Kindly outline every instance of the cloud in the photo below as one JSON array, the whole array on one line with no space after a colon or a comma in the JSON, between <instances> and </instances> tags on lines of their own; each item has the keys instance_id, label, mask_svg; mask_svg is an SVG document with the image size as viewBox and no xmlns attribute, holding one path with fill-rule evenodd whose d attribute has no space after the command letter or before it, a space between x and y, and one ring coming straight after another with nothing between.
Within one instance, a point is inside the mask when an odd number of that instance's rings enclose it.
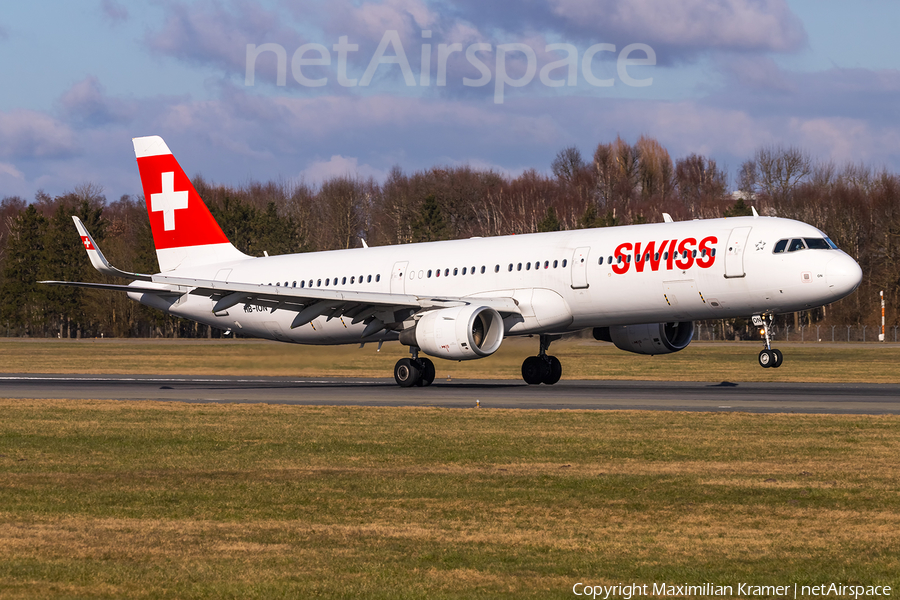
<instances>
[{"instance_id":1,"label":"cloud","mask_svg":"<svg viewBox=\"0 0 900 600\"><path fill-rule=\"evenodd\" d=\"M357 157L347 157L339 155L333 155L328 161L315 161L299 173L302 179L316 183L335 177L360 177L366 179L371 177L380 182L385 179L387 172L373 167L367 164L360 165Z\"/></svg>"},{"instance_id":2,"label":"cloud","mask_svg":"<svg viewBox=\"0 0 900 600\"><path fill-rule=\"evenodd\" d=\"M522 0L513 11L501 3L486 3L476 0L461 0L456 7L457 17L478 22L484 28L519 34L537 31L556 36L569 43L586 43L609 42L622 46L632 43L647 43L656 50L661 64L673 63L681 59L694 59L701 53L713 51L757 52L792 52L805 47L807 37L802 22L790 9L785 0L630 0L626 2L615 0Z\"/></svg>"},{"instance_id":3,"label":"cloud","mask_svg":"<svg viewBox=\"0 0 900 600\"><path fill-rule=\"evenodd\" d=\"M0 156L10 158L58 158L71 156L77 153L78 147L75 134L66 124L62 123L46 114L31 110L18 109L7 112L0 112L0 138L3 142L0 146Z\"/></svg>"},{"instance_id":4,"label":"cloud","mask_svg":"<svg viewBox=\"0 0 900 600\"><path fill-rule=\"evenodd\" d=\"M128 10L121 4L115 0L101 0L100 7L102 13L108 20L114 24L122 23L128 20L129 16Z\"/></svg>"},{"instance_id":5,"label":"cloud","mask_svg":"<svg viewBox=\"0 0 900 600\"><path fill-rule=\"evenodd\" d=\"M61 96L59 102L66 116L82 125L101 126L111 123L126 123L133 119L138 110L135 103L108 97L98 79L94 76L90 76L75 84Z\"/></svg>"},{"instance_id":6,"label":"cloud","mask_svg":"<svg viewBox=\"0 0 900 600\"><path fill-rule=\"evenodd\" d=\"M24 180L24 174L13 165L12 164L0 162L0 178L6 179L5 178L9 177L20 180Z\"/></svg>"},{"instance_id":7,"label":"cloud","mask_svg":"<svg viewBox=\"0 0 900 600\"><path fill-rule=\"evenodd\" d=\"M161 29L148 32L144 40L151 50L191 63L216 65L229 73L244 75L246 62L246 44L280 43L290 52L303 43L296 31L284 26L282 16L265 9L257 3L247 0L225 4L212 0L202 0L188 5L178 2L167 4L167 17ZM274 67L271 74L274 80Z\"/></svg>"}]
</instances>

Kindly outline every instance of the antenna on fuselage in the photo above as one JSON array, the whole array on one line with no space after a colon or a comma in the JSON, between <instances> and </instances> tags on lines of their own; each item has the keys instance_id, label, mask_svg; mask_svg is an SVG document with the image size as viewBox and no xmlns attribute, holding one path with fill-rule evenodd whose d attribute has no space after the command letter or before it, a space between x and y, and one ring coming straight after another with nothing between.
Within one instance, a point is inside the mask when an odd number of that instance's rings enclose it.
<instances>
[{"instance_id":1,"label":"antenna on fuselage","mask_svg":"<svg viewBox=\"0 0 900 600\"><path fill-rule=\"evenodd\" d=\"M756 209L754 209L756 208L751 206L752 216L755 217L759 217L759 215Z\"/></svg>"},{"instance_id":2,"label":"antenna on fuselage","mask_svg":"<svg viewBox=\"0 0 900 600\"><path fill-rule=\"evenodd\" d=\"M675 222L674 221L669 213L662 212L664 222L669 223Z\"/></svg>"}]
</instances>

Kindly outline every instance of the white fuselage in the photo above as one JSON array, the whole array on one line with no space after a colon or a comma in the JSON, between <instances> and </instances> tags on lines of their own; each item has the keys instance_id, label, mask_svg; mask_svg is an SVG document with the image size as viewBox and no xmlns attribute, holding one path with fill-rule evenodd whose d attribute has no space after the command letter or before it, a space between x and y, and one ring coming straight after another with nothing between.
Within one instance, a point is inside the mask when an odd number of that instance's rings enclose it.
<instances>
[{"instance_id":1,"label":"white fuselage","mask_svg":"<svg viewBox=\"0 0 900 600\"><path fill-rule=\"evenodd\" d=\"M826 238L820 230L801 222L770 217L739 217L389 246L266 257L166 272L172 275L287 287L408 294L426 298L463 297L514 298L522 314L504 318L506 335L556 333L603 326L711 319L797 311L824 305L844 297L857 287L861 274L857 263L842 251L830 248L773 253L777 241L795 238ZM296 313L242 303L213 315L211 299L186 294L175 301L133 291L128 297L177 315L251 336L307 344L359 343L365 324L351 324L349 319L320 317L295 329L289 328ZM397 339L396 332L382 331L363 340Z\"/></svg>"}]
</instances>

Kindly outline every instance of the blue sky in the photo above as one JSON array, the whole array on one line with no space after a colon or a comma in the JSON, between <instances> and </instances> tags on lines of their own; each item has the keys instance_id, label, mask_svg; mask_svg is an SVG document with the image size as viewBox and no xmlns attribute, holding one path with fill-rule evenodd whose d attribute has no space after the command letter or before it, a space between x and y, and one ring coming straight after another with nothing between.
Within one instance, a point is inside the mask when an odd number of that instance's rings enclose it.
<instances>
[{"instance_id":1,"label":"blue sky","mask_svg":"<svg viewBox=\"0 0 900 600\"><path fill-rule=\"evenodd\" d=\"M87 181L102 186L108 198L141 193L130 137L155 134L163 136L189 174L202 173L208 180L239 185L251 179L320 182L324 176L347 173L380 179L396 164L407 172L439 165L467 164L514 175L532 167L545 173L557 151L574 144L589 158L597 144L621 136L632 142L643 134L658 138L676 159L694 152L710 156L734 173L756 148L770 144L798 145L821 161L859 162L900 172L900 49L894 29L900 21L900 4L893 0L838 1L734 0L527 0L512 2L400 0L332 0L326 3L253 0L38 2L7 5L0 12L0 182L0 196L19 195L30 200L39 188L56 195ZM253 61L254 83L247 85L248 44L284 49L284 85L278 85L277 52L264 51ZM343 38L356 49L342 52L338 48Z\"/></svg>"}]
</instances>

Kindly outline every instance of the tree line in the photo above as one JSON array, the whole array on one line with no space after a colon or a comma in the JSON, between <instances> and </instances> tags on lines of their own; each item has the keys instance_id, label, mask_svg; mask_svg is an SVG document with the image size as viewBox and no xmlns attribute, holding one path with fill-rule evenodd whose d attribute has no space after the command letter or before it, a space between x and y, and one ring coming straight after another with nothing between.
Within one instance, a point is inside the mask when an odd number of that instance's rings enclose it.
<instances>
[{"instance_id":1,"label":"tree line","mask_svg":"<svg viewBox=\"0 0 900 600\"><path fill-rule=\"evenodd\" d=\"M230 240L242 251L255 256L358 247L364 238L369 246L655 222L666 212L676 220L747 215L753 205L760 214L797 219L820 228L860 263L865 277L858 292L825 308L780 318L780 322L797 326L807 324L880 325L879 290L884 290L888 305L888 327L898 324L897 302L900 297L900 175L857 164L838 165L817 161L797 147L769 146L760 148L739 167L734 193L729 191L729 175L714 159L695 154L673 160L664 145L645 135L632 144L620 138L599 145L588 159L574 146L559 151L546 174L531 168L514 177L465 165L436 167L411 173L394 166L383 182L353 175L333 176L315 187L304 182L271 181L232 186L212 183L197 175L191 180ZM0 324L9 336L60 337L220 336L220 332L143 307L119 293L37 285L38 280L121 281L99 275L90 265L70 216L79 216L111 262L124 270L146 273L157 272L156 257L143 197L127 195L109 202L98 185L87 183L55 198L39 191L32 202L11 195L0 200ZM756 333L742 319L728 321L729 335L752 336Z\"/></svg>"}]
</instances>

